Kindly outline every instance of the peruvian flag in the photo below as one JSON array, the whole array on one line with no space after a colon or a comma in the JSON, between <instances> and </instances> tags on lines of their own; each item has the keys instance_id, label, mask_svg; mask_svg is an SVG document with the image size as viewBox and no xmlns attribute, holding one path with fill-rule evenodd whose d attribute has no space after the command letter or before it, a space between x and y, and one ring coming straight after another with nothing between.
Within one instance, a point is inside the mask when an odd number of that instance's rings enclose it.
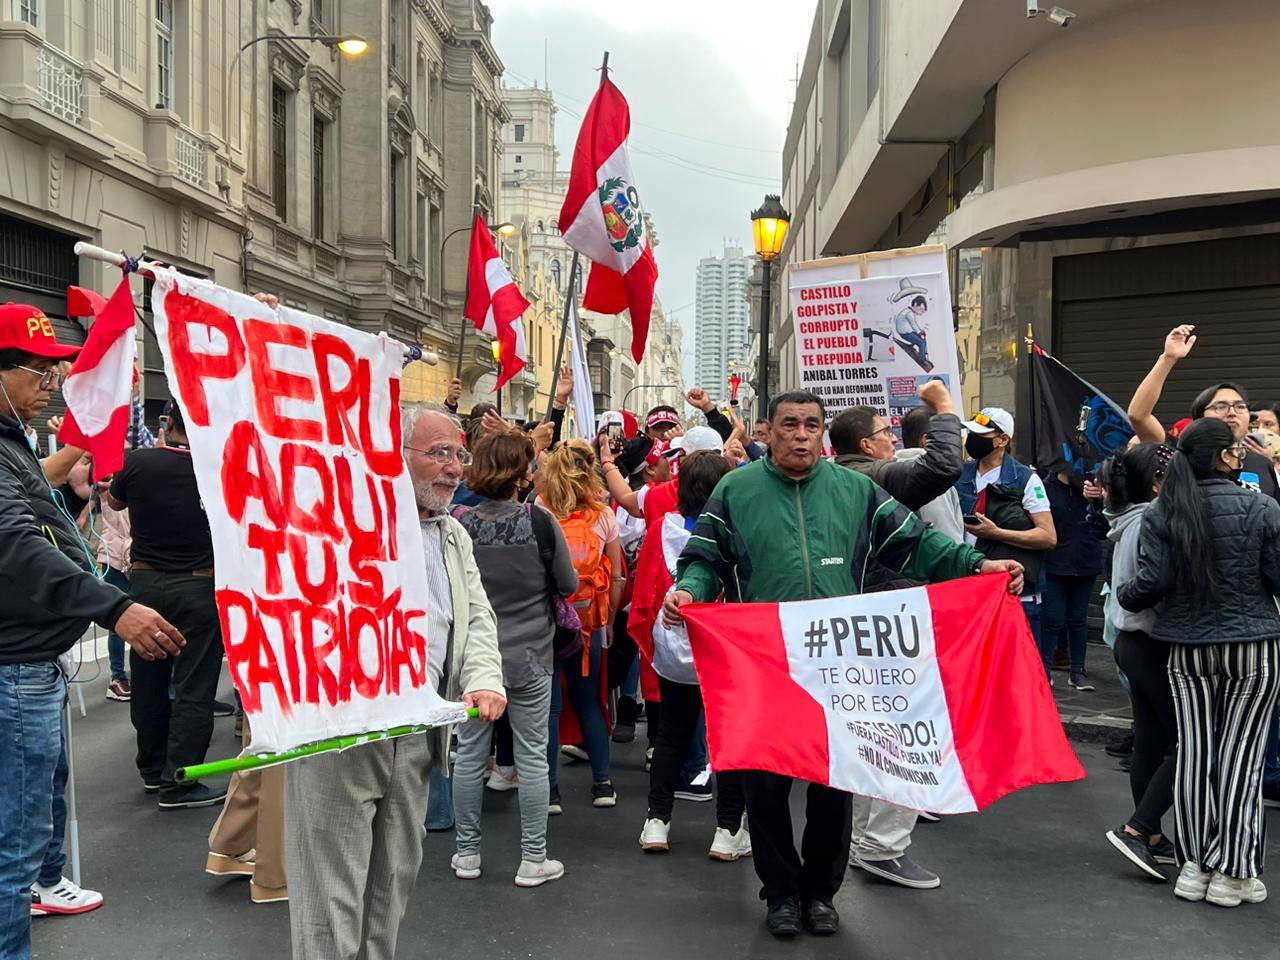
<instances>
[{"instance_id":1,"label":"peruvian flag","mask_svg":"<svg viewBox=\"0 0 1280 960\"><path fill-rule=\"evenodd\" d=\"M978 811L1010 792L1032 785L1082 779L1086 773L1068 743L1035 643L1017 598L1007 594L1008 575L994 574L911 589L796 603L692 605L684 609L704 702L712 766L718 770L757 769L810 781L917 810L951 814Z\"/></svg>"},{"instance_id":2,"label":"peruvian flag","mask_svg":"<svg viewBox=\"0 0 1280 960\"><path fill-rule=\"evenodd\" d=\"M593 262L582 307L601 313L616 314L629 309L633 331L632 353L637 363L642 360L646 344L658 270L648 240L645 215L634 183L627 147L630 125L628 103L618 89L606 76L587 111L577 141L567 195L559 223L566 243Z\"/></svg>"},{"instance_id":3,"label":"peruvian flag","mask_svg":"<svg viewBox=\"0 0 1280 960\"><path fill-rule=\"evenodd\" d=\"M491 233L482 216L477 215L472 234L468 270L468 293L465 316L472 321L477 329L489 334L499 341L501 370L495 389L499 390L525 367L528 358L525 334L521 317L530 304L517 287L511 273L499 254Z\"/></svg>"},{"instance_id":4,"label":"peruvian flag","mask_svg":"<svg viewBox=\"0 0 1280 960\"><path fill-rule=\"evenodd\" d=\"M85 344L61 388L68 410L58 436L61 443L90 451L93 458L93 479L98 480L117 472L124 464L127 431L131 413L130 393L136 377L136 349L134 304L128 276L124 276L109 302L95 292L72 286L68 292L69 316L94 316Z\"/></svg>"}]
</instances>

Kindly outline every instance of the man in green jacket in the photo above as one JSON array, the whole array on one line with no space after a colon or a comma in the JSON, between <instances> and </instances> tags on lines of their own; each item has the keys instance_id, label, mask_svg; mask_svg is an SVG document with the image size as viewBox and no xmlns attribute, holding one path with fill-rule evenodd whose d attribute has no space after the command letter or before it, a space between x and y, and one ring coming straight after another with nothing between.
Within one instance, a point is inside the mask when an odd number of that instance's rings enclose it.
<instances>
[{"instance_id":1,"label":"man in green jacket","mask_svg":"<svg viewBox=\"0 0 1280 960\"><path fill-rule=\"evenodd\" d=\"M1014 561L988 561L977 551L934 531L867 477L820 459L826 412L819 396L799 390L777 396L770 405L770 457L725 476L713 493L679 561L677 584L663 611L669 626L681 622L680 607L691 602L713 602L723 593L726 602L781 602L839 597L860 593L872 559L919 582L936 582L981 573L1008 571L1013 594L1022 590L1022 568ZM795 936L804 928L815 934L834 934L840 921L831 901L842 883L851 829L851 795L817 783L808 785L803 863L793 843L789 800L793 779L768 772L748 771L744 775L755 865L768 907L766 925L774 936Z\"/></svg>"}]
</instances>

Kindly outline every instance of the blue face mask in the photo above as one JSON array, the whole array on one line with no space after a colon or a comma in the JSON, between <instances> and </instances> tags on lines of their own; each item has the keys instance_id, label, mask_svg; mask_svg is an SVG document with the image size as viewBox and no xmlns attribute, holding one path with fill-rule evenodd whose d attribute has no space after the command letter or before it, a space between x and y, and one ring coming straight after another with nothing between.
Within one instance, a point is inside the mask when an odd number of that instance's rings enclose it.
<instances>
[{"instance_id":1,"label":"blue face mask","mask_svg":"<svg viewBox=\"0 0 1280 960\"><path fill-rule=\"evenodd\" d=\"M33 453L38 453L38 437L34 434L28 434L26 437L28 443Z\"/></svg>"}]
</instances>

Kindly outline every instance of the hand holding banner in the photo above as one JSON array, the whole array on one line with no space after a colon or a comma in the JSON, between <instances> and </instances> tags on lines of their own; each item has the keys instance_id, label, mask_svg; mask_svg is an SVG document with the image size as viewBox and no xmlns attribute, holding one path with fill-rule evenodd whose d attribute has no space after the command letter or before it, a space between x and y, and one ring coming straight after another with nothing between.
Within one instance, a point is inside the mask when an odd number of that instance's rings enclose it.
<instances>
[{"instance_id":1,"label":"hand holding banner","mask_svg":"<svg viewBox=\"0 0 1280 960\"><path fill-rule=\"evenodd\" d=\"M1007 593L1007 575L989 575L912 589L797 603L692 605L683 607L703 695L712 765L715 770L762 769L916 809L944 814L978 811L1010 792L1036 784L1082 779L1086 773L1069 746L1034 642L1018 599Z\"/></svg>"}]
</instances>

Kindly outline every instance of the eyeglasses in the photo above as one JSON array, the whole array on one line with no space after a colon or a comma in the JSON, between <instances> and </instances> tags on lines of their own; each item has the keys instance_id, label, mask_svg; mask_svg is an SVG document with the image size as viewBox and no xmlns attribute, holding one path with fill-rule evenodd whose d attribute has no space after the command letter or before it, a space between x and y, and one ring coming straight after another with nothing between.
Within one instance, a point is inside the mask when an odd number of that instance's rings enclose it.
<instances>
[{"instance_id":1,"label":"eyeglasses","mask_svg":"<svg viewBox=\"0 0 1280 960\"><path fill-rule=\"evenodd\" d=\"M47 389L56 384L60 386L64 379L61 373L55 369L51 369L46 371L41 371L21 365L15 365L16 368L35 375L40 378L39 383L39 389Z\"/></svg>"},{"instance_id":2,"label":"eyeglasses","mask_svg":"<svg viewBox=\"0 0 1280 960\"><path fill-rule=\"evenodd\" d=\"M878 430L874 431L868 435L867 439L871 439L876 437L881 434L887 434L892 436L892 431L893 429L891 425L886 425Z\"/></svg>"},{"instance_id":3,"label":"eyeglasses","mask_svg":"<svg viewBox=\"0 0 1280 960\"><path fill-rule=\"evenodd\" d=\"M1249 405L1244 401L1234 402L1218 401L1207 405L1205 409L1208 412L1221 415L1231 411L1241 414L1247 414L1251 411Z\"/></svg>"},{"instance_id":4,"label":"eyeglasses","mask_svg":"<svg viewBox=\"0 0 1280 960\"><path fill-rule=\"evenodd\" d=\"M403 449L408 451L417 452L442 465L448 465L456 458L461 465L465 467L471 465L473 458L470 452L463 448L441 447L433 447L429 451L405 445Z\"/></svg>"},{"instance_id":5,"label":"eyeglasses","mask_svg":"<svg viewBox=\"0 0 1280 960\"><path fill-rule=\"evenodd\" d=\"M1236 459L1243 460L1248 449L1242 444L1236 444L1229 447L1225 448L1226 452Z\"/></svg>"}]
</instances>

